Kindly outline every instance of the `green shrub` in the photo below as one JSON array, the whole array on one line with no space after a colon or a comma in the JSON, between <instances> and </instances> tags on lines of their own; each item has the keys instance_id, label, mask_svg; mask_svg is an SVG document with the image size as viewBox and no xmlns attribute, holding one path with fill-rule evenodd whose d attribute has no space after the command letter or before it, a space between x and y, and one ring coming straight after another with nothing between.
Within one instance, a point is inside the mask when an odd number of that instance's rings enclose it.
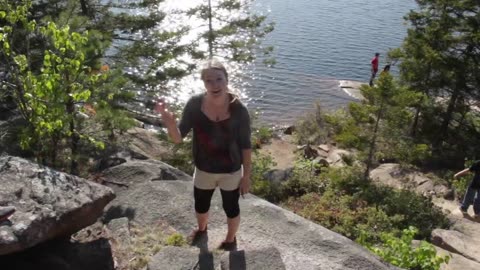
<instances>
[{"instance_id":1,"label":"green shrub","mask_svg":"<svg viewBox=\"0 0 480 270\"><path fill-rule=\"evenodd\" d=\"M186 240L182 234L178 233L174 233L167 237L166 241L165 239L165 244L168 246L182 246L186 244L187 243Z\"/></svg>"},{"instance_id":2,"label":"green shrub","mask_svg":"<svg viewBox=\"0 0 480 270\"><path fill-rule=\"evenodd\" d=\"M325 142L329 136L329 129L325 120L325 115L323 112L319 103L317 103L316 106L315 111L304 116L299 119L295 125L295 135L296 139L299 144L319 144Z\"/></svg>"},{"instance_id":3,"label":"green shrub","mask_svg":"<svg viewBox=\"0 0 480 270\"><path fill-rule=\"evenodd\" d=\"M422 239L426 239L430 237L432 230L436 228L446 228L450 225L448 220L439 208L432 203L431 199L410 191L402 190L398 190L393 193L393 195L386 198L384 207L382 207L384 211L390 214L390 215L394 213L404 216L404 220L399 227L402 228L412 225L419 228L418 236Z\"/></svg>"},{"instance_id":4,"label":"green shrub","mask_svg":"<svg viewBox=\"0 0 480 270\"><path fill-rule=\"evenodd\" d=\"M273 135L273 131L272 129L268 127L262 126L263 127L255 128L253 129L252 134L252 142L254 142L258 144L263 144L267 143L272 139Z\"/></svg>"},{"instance_id":5,"label":"green shrub","mask_svg":"<svg viewBox=\"0 0 480 270\"><path fill-rule=\"evenodd\" d=\"M169 142L169 147L171 151L162 161L190 175L193 175L194 169L193 159L192 154L192 143L191 136L186 137L183 142L179 144L175 144L168 139L168 135L164 132L159 132L159 139L164 141Z\"/></svg>"},{"instance_id":6,"label":"green shrub","mask_svg":"<svg viewBox=\"0 0 480 270\"><path fill-rule=\"evenodd\" d=\"M292 196L295 197L299 197L305 194L313 192L318 193L324 193L326 185L325 180L318 173L323 169L321 165L309 160L302 158L296 161L291 177L286 181L282 185L282 198L285 199Z\"/></svg>"},{"instance_id":7,"label":"green shrub","mask_svg":"<svg viewBox=\"0 0 480 270\"><path fill-rule=\"evenodd\" d=\"M452 182L452 186L454 187L456 198L462 200L466 192L467 188L470 183L472 175L466 175L453 180Z\"/></svg>"},{"instance_id":8,"label":"green shrub","mask_svg":"<svg viewBox=\"0 0 480 270\"><path fill-rule=\"evenodd\" d=\"M412 241L415 235L418 231L415 227L410 227L404 230L400 238L395 237L391 234L386 234L382 235L383 244L379 247L368 245L360 239L361 244L366 244L369 249L388 262L396 266L407 269L430 270L439 270L442 263L448 263L450 258L449 256L436 256L436 249L429 243L425 241L421 241L420 246L416 248L412 246Z\"/></svg>"},{"instance_id":9,"label":"green shrub","mask_svg":"<svg viewBox=\"0 0 480 270\"><path fill-rule=\"evenodd\" d=\"M450 225L448 220L439 208L432 203L431 199L425 197L408 190L398 190L388 187L379 187L371 185L359 195L371 205L383 210L387 215L391 216L398 215L404 218L395 222L395 227L403 229L413 226L420 229L418 235L421 239L425 239L429 238L433 229L438 228L446 228Z\"/></svg>"},{"instance_id":10,"label":"green shrub","mask_svg":"<svg viewBox=\"0 0 480 270\"><path fill-rule=\"evenodd\" d=\"M380 233L395 231L394 224L391 217L387 216L381 209L377 209L369 206L363 201L352 196L334 192L333 190L328 190L323 194L309 193L299 198L290 198L283 206L306 218L315 222L327 228L343 235L353 240L359 238L361 232L366 233L369 242L378 242L380 238Z\"/></svg>"},{"instance_id":11,"label":"green shrub","mask_svg":"<svg viewBox=\"0 0 480 270\"><path fill-rule=\"evenodd\" d=\"M256 151L252 161L251 186L251 192L254 194L271 202L276 202L280 200L280 187L274 185L264 178L265 173L269 171L276 165L272 158L268 155L262 154Z\"/></svg>"},{"instance_id":12,"label":"green shrub","mask_svg":"<svg viewBox=\"0 0 480 270\"><path fill-rule=\"evenodd\" d=\"M404 136L404 134L389 130L390 133L382 134L381 142L377 146L379 152L378 159L385 158L392 158L396 159L398 163L407 164L420 164L431 157L431 149L429 145L425 144L418 144L412 141L414 140L408 138Z\"/></svg>"},{"instance_id":13,"label":"green shrub","mask_svg":"<svg viewBox=\"0 0 480 270\"><path fill-rule=\"evenodd\" d=\"M466 192L467 188L470 183L472 179L473 175L469 174L453 179L453 174L451 174L449 178L454 180L452 182L452 186L453 186L455 191L455 195L458 199L462 200ZM465 167L469 167L473 164L474 160L467 160L465 163Z\"/></svg>"},{"instance_id":14,"label":"green shrub","mask_svg":"<svg viewBox=\"0 0 480 270\"><path fill-rule=\"evenodd\" d=\"M389 187L373 185L370 181L365 181L362 176L362 167L327 168L319 175L312 174L310 169L298 170L303 167L296 165L294 176L283 184L282 197L290 197L283 205L304 217L355 240L364 232L369 242L374 243L379 242L381 233L390 233L397 236L403 229L413 226L421 228L418 235L423 239L428 238L434 228L447 228L449 224L448 220L443 214L429 199L410 191L398 190Z\"/></svg>"}]
</instances>

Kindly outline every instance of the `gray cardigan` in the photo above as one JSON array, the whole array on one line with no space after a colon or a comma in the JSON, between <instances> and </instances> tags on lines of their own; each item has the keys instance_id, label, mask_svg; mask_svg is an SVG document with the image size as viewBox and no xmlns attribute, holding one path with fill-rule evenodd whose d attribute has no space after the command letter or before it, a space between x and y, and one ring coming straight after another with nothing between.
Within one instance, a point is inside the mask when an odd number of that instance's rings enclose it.
<instances>
[{"instance_id":1,"label":"gray cardigan","mask_svg":"<svg viewBox=\"0 0 480 270\"><path fill-rule=\"evenodd\" d=\"M189 99L184 108L181 120L179 124L179 129L182 137L185 137L193 128L193 139L192 150L195 166L199 169L211 173L231 173L240 169L242 164L242 150L247 149L251 149L251 134L250 119L248 111L244 105L238 99L230 104L230 118L217 122L212 121L205 115L201 109L201 105L205 94L200 94L194 96Z\"/></svg>"}]
</instances>

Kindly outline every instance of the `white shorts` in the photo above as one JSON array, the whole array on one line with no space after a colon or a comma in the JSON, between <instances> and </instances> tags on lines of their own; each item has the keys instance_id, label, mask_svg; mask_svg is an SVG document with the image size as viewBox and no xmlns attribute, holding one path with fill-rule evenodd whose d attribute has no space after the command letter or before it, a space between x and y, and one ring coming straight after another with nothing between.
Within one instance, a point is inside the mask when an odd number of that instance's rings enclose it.
<instances>
[{"instance_id":1,"label":"white shorts","mask_svg":"<svg viewBox=\"0 0 480 270\"><path fill-rule=\"evenodd\" d=\"M241 169L232 173L211 173L200 170L196 166L193 177L194 181L194 186L200 189L209 190L215 189L217 186L221 189L227 191L231 191L236 189L239 187L240 181L243 175L243 170Z\"/></svg>"}]
</instances>

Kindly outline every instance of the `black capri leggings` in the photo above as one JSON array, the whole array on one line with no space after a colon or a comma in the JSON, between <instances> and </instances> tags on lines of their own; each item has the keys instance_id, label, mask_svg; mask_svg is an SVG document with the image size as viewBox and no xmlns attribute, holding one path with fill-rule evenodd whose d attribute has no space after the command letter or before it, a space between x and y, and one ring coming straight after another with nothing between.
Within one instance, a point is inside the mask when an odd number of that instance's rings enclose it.
<instances>
[{"instance_id":1,"label":"black capri leggings","mask_svg":"<svg viewBox=\"0 0 480 270\"><path fill-rule=\"evenodd\" d=\"M239 202L239 188L231 191L227 191L220 189L223 203L223 208L228 218L233 218L237 217L240 213ZM215 190L216 189L208 190L200 189L194 186L194 191L195 209L197 213L203 214L208 212L210 207L211 199Z\"/></svg>"}]
</instances>

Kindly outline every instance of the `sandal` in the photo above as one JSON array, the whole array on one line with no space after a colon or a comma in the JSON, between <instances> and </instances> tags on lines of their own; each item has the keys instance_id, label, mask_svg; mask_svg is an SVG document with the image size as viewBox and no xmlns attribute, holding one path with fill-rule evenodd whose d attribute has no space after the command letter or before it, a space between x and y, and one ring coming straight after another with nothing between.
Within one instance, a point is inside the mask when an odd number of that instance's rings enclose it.
<instances>
[{"instance_id":1,"label":"sandal","mask_svg":"<svg viewBox=\"0 0 480 270\"><path fill-rule=\"evenodd\" d=\"M192 232L187 239L190 244L193 245L198 241L205 235L208 233L208 227L206 227L205 230L201 230L197 229L193 230Z\"/></svg>"},{"instance_id":2,"label":"sandal","mask_svg":"<svg viewBox=\"0 0 480 270\"><path fill-rule=\"evenodd\" d=\"M226 240L222 241L218 248L219 249L227 251L233 251L237 249L237 245L236 236L233 241L234 242L227 242Z\"/></svg>"}]
</instances>

